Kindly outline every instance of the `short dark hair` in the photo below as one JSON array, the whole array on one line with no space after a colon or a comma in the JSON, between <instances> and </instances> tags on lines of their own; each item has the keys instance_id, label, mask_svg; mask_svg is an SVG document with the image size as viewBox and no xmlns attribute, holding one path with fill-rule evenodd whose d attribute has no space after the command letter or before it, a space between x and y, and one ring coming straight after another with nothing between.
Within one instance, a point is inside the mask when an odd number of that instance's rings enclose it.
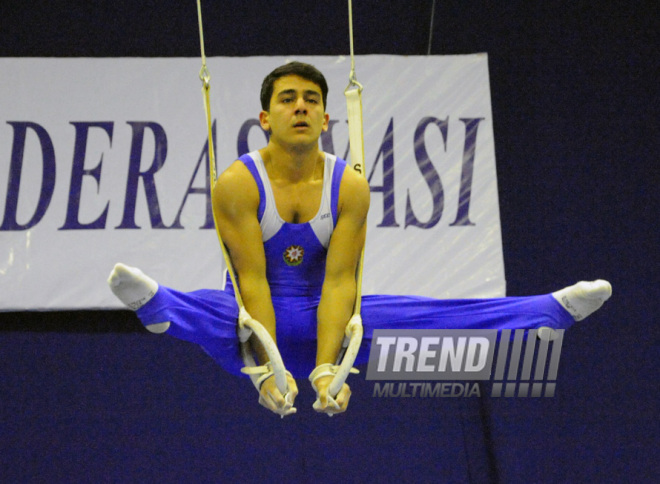
<instances>
[{"instance_id":1,"label":"short dark hair","mask_svg":"<svg viewBox=\"0 0 660 484\"><path fill-rule=\"evenodd\" d=\"M321 90L324 110L327 105L328 86L324 76L317 68L309 64L293 61L277 68L265 77L263 81L260 96L261 106L263 111L269 111L271 98L273 94L274 84L276 80L282 77L290 75L295 75L312 82L318 85Z\"/></svg>"}]
</instances>

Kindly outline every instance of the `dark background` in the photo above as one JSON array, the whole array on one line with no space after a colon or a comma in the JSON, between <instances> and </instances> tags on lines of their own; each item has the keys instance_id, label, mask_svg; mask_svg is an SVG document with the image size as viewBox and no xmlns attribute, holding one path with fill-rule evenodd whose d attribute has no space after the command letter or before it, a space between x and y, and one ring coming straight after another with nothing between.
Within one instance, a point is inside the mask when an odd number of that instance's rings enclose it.
<instances>
[{"instance_id":1,"label":"dark background","mask_svg":"<svg viewBox=\"0 0 660 484\"><path fill-rule=\"evenodd\" d=\"M658 2L489 2L437 1L430 52L435 55L487 52L489 59L504 254L509 296L546 293L581 279L605 278L612 282L615 294L602 310L570 330L565 339L556 397L549 399L372 399L373 384L355 376L350 380L354 394L348 414L332 419L311 414L312 393L306 382L300 382L299 415L281 421L258 406L252 386L224 373L196 346L145 332L131 312L0 313L0 474L5 482L222 482L258 480L416 482L648 482L658 473L658 263L657 194L658 112ZM146 57L199 55L196 7L193 0L68 2L2 0L0 7L0 57ZM205 1L203 6L207 56L294 55L345 55L349 52L346 1ZM433 1L355 1L354 10L356 54L426 55Z\"/></svg>"}]
</instances>

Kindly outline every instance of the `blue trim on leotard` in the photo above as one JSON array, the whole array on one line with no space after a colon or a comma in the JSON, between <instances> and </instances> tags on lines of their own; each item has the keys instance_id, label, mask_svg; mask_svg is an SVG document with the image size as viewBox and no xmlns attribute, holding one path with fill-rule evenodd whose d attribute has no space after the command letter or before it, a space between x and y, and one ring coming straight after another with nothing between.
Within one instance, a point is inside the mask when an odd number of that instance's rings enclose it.
<instances>
[{"instance_id":1,"label":"blue trim on leotard","mask_svg":"<svg viewBox=\"0 0 660 484\"><path fill-rule=\"evenodd\" d=\"M333 226L336 226L338 218L338 205L340 185L347 163L344 159L337 158L335 162L335 167L333 171L333 175L331 189L331 211L333 219Z\"/></svg>"},{"instance_id":2,"label":"blue trim on leotard","mask_svg":"<svg viewBox=\"0 0 660 484\"><path fill-rule=\"evenodd\" d=\"M238 159L248 168L258 186L259 194L259 203L257 215L259 222L263 216L265 208L265 190L254 161L249 154L245 154Z\"/></svg>"}]
</instances>

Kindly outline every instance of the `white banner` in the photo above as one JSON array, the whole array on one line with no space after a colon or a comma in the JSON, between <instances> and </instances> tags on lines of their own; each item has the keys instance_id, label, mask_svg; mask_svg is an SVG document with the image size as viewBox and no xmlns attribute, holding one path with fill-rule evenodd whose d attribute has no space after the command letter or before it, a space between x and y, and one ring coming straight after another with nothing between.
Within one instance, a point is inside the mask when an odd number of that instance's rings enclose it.
<instances>
[{"instance_id":1,"label":"white banner","mask_svg":"<svg viewBox=\"0 0 660 484\"><path fill-rule=\"evenodd\" d=\"M198 59L62 59L0 58L0 279L0 311L121 307L104 282L116 261L139 267L162 284L181 290L223 287L223 261L208 208L206 131ZM505 292L487 55L415 57L357 56L357 78L365 87L363 94L366 171L372 188L364 276L364 293L416 294L440 298L501 297ZM216 148L219 172L244 152L265 146L266 138L258 123L260 82L272 69L291 59L282 57L210 58L212 114L216 123ZM323 149L346 159L348 151L347 117L343 91L347 84L351 61L344 57L295 57L315 65L326 75L330 89L327 109L332 125L321 141Z\"/></svg>"}]
</instances>

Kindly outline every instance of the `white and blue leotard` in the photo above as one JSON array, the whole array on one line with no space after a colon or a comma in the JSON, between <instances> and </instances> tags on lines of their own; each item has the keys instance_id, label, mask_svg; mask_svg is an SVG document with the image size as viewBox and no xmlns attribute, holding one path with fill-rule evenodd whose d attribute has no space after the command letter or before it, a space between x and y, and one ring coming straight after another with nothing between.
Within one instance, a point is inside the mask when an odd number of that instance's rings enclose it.
<instances>
[{"instance_id":1,"label":"white and blue leotard","mask_svg":"<svg viewBox=\"0 0 660 484\"><path fill-rule=\"evenodd\" d=\"M275 313L278 346L286 367L297 378L305 378L315 366L317 313L325 270L327 249L337 218L337 200L346 162L329 154L325 154L322 200L318 212L310 222L299 224L287 223L279 215L263 162L257 151L240 157L252 175L259 189L260 200L258 212L266 255L267 274ZM542 327L567 328L575 321L550 294L541 296L486 299L441 300L424 297L410 296L368 295L362 296L363 343L355 365L367 363L374 329L510 329ZM198 344L227 371L238 375L243 364L239 354L239 342L236 334L238 310L229 279L224 290L201 290L185 293L161 286L154 297L136 313L145 325L168 321L172 322L167 333L177 338Z\"/></svg>"}]
</instances>

